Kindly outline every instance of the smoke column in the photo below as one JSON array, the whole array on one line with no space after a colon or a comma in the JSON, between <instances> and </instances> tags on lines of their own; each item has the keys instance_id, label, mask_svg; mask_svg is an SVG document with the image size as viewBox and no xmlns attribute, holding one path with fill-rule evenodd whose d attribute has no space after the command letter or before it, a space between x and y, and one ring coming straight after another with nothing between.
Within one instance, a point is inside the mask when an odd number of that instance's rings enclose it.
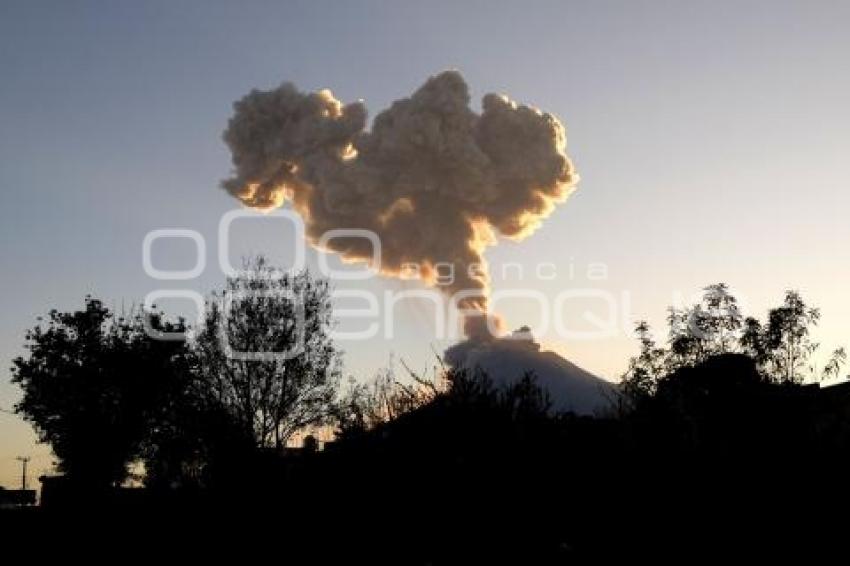
<instances>
[{"instance_id":1,"label":"smoke column","mask_svg":"<svg viewBox=\"0 0 850 566\"><path fill-rule=\"evenodd\" d=\"M328 90L304 94L289 82L269 91L254 90L234 104L234 111L223 137L232 152L233 176L222 183L223 188L250 208L271 209L290 201L305 221L307 237L314 246L327 230L359 228L375 232L381 240L380 272L397 277L412 264L427 284L437 284L449 295L465 290L476 295L457 301L460 308L486 313L489 276L483 252L499 235L518 240L528 236L568 196L578 179L567 155L565 131L558 118L495 93L483 96L481 114L471 111L468 87L459 71L447 71L430 78L408 98L400 99L376 116L370 132L366 130L367 112L362 100L344 105ZM373 250L367 239L340 237L328 241L328 247L349 262L371 261ZM467 334L477 334L476 322L468 319Z\"/></svg>"}]
</instances>

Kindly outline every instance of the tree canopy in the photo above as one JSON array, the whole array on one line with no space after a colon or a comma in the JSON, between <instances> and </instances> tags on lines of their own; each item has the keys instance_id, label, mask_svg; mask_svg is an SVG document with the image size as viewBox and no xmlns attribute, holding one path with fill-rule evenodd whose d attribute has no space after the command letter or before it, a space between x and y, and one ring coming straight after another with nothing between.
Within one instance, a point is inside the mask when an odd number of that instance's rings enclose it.
<instances>
[{"instance_id":1,"label":"tree canopy","mask_svg":"<svg viewBox=\"0 0 850 566\"><path fill-rule=\"evenodd\" d=\"M800 383L809 378L818 379L837 377L846 360L846 351L842 348L835 349L824 366L819 369L814 365L813 356L820 346L810 335L820 319L820 311L806 304L801 294L793 290L787 291L781 305L769 311L766 322L759 321L756 317L744 317L739 309L737 300L724 282L706 286L701 301L691 307L670 309L667 320L669 329L666 347L656 342L647 323L639 320L634 330L641 346L638 355L632 358L623 380L623 389L628 399L654 394L661 379L683 368L694 367L715 356L732 353L740 353L749 356L767 379L776 383Z\"/></svg>"},{"instance_id":2,"label":"tree canopy","mask_svg":"<svg viewBox=\"0 0 850 566\"><path fill-rule=\"evenodd\" d=\"M341 355L329 336L333 324L328 282L312 278L306 271L292 275L276 271L262 258L256 258L239 276L228 279L224 291L210 295L201 327L189 330L183 321L165 322L161 314L138 311L127 317L117 317L97 299L87 296L83 310L68 312L54 311L27 333L27 354L14 360L12 381L20 386L24 395L15 410L34 425L41 441L49 443L57 457L60 470L73 480L103 486L118 484L127 477L130 463L144 461L147 483L169 485L208 482L213 475L228 467L235 453L270 448L281 449L295 432L325 422L331 414L341 370ZM162 333L181 333L192 338L182 341L159 339Z\"/></svg>"},{"instance_id":3,"label":"tree canopy","mask_svg":"<svg viewBox=\"0 0 850 566\"><path fill-rule=\"evenodd\" d=\"M23 396L16 408L34 427L42 441L49 443L58 459L59 469L73 479L103 486L120 482L126 477L128 464L140 455L148 432L159 419L162 409L175 394L185 367L182 344L151 339L146 332L144 315L138 313L128 318L117 317L97 299L86 296L84 309L72 312L51 311L46 318L27 333L28 355L14 359L12 381L22 388ZM163 323L159 317L153 315L147 323L165 332L182 332L184 323Z\"/></svg>"}]
</instances>

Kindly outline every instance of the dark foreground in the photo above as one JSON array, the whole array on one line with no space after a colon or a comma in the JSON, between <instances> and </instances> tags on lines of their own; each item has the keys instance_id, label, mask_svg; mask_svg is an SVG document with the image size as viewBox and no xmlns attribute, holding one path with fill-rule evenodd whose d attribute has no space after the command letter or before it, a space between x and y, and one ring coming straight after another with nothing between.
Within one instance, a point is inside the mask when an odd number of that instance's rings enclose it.
<instances>
[{"instance_id":1,"label":"dark foreground","mask_svg":"<svg viewBox=\"0 0 850 566\"><path fill-rule=\"evenodd\" d=\"M730 560L788 558L844 560L847 523L850 431L850 387L828 389L763 383L732 359L673 377L651 401L631 412L596 418L565 416L551 419L518 406L509 411L467 398L441 398L372 431L348 436L321 452L243 461L231 484L216 489L103 492L99 495L69 492L46 507L1 512L4 540L32 537L49 544L38 547L121 559L139 553L162 557L227 555L286 563L449 564L553 564L665 558L687 563L703 558Z\"/></svg>"}]
</instances>

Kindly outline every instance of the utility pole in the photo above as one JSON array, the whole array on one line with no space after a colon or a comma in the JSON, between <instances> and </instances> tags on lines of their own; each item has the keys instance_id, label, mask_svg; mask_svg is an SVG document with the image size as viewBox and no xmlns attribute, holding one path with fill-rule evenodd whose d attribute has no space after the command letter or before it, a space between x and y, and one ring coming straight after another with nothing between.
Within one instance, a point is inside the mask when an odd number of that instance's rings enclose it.
<instances>
[{"instance_id":1,"label":"utility pole","mask_svg":"<svg viewBox=\"0 0 850 566\"><path fill-rule=\"evenodd\" d=\"M27 491L27 465L31 458L29 457L24 457L20 456L15 458L22 463L22 490Z\"/></svg>"}]
</instances>

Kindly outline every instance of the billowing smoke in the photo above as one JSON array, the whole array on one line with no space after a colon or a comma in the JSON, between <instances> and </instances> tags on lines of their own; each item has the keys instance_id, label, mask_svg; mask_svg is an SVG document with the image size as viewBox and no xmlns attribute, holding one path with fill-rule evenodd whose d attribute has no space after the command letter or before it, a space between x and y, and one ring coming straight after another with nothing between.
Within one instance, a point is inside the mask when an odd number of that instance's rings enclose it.
<instances>
[{"instance_id":1,"label":"billowing smoke","mask_svg":"<svg viewBox=\"0 0 850 566\"><path fill-rule=\"evenodd\" d=\"M376 116L370 132L366 130L367 110L361 101L343 105L327 90L305 94L288 82L271 91L253 91L237 102L223 138L233 152L234 176L222 182L225 189L248 206L260 209L276 208L289 199L305 220L307 236L314 245L327 230L356 228L374 231L381 240L380 270L386 275L397 276L417 265L418 276L451 294L462 291L478 294L459 301L461 308L487 311L488 272L482 253L500 235L519 240L530 234L568 195L578 179L565 152L566 140L563 126L554 116L493 93L483 97L481 114L471 111L468 87L460 73L449 70L428 79L411 97L399 100ZM348 261L370 261L373 251L368 239L341 236L328 241L328 246Z\"/></svg>"}]
</instances>

